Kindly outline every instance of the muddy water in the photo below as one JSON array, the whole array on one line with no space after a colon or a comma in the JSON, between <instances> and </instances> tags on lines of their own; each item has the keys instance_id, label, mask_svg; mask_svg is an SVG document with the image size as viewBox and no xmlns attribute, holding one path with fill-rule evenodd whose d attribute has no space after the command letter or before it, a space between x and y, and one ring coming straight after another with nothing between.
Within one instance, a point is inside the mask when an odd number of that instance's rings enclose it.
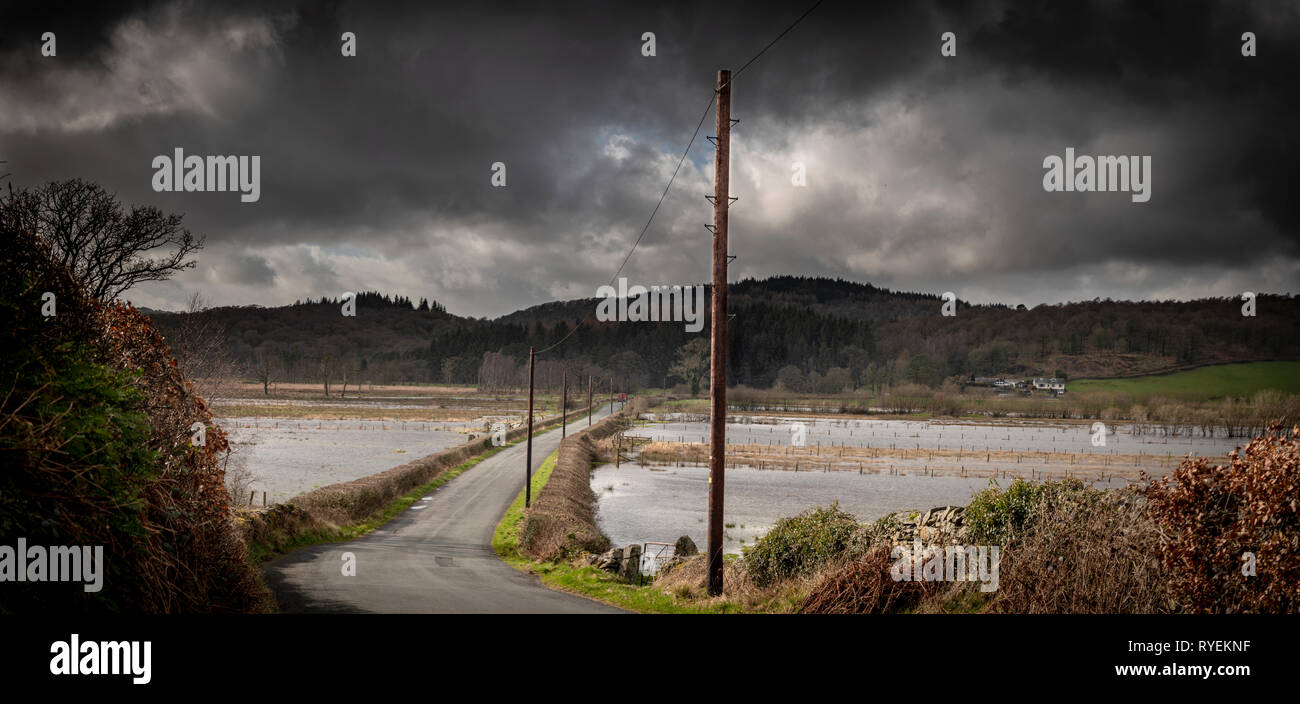
<instances>
[{"instance_id":1,"label":"muddy water","mask_svg":"<svg viewBox=\"0 0 1300 704\"><path fill-rule=\"evenodd\" d=\"M873 521L890 512L967 503L973 493L988 487L988 479L940 477L861 475L845 472L797 472L733 468L727 470L724 524L733 524L724 530L725 551L738 554L742 545L748 545L767 532L778 518L796 515L802 511L838 501L841 509L854 515L859 521ZM623 463L618 469L609 464L594 470L590 484L598 497L598 524L616 546L649 541L673 543L682 534L688 535L702 548L706 545L707 521L708 469L701 467L647 468L635 463Z\"/></svg>"},{"instance_id":2,"label":"muddy water","mask_svg":"<svg viewBox=\"0 0 1300 704\"><path fill-rule=\"evenodd\" d=\"M456 430L465 424L434 422L369 421L347 420L306 420L263 418L222 418L217 421L229 434L233 451L231 464L243 463L253 475L253 483L249 488L256 492L256 502L260 503L265 490L268 503L286 500L301 493L333 483L348 481L380 472L466 441L469 436ZM240 503L249 501L246 495L234 498Z\"/></svg>"}]
</instances>

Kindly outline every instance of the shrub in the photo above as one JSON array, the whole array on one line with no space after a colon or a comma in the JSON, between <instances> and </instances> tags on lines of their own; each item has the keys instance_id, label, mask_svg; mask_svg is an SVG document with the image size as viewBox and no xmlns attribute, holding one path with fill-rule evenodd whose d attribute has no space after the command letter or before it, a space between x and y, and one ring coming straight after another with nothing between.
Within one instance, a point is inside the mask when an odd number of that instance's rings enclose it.
<instances>
[{"instance_id":1,"label":"shrub","mask_svg":"<svg viewBox=\"0 0 1300 704\"><path fill-rule=\"evenodd\" d=\"M51 606L76 610L121 610L132 606L131 577L149 557L143 549L146 531L142 494L155 475L156 455L145 448L150 432L147 416L139 410L144 397L132 387L133 375L113 369L97 360L94 347L83 341L93 339L95 307L65 270L54 264L42 242L27 233L14 230L7 218L0 232L0 261L9 275L0 278L0 326L5 351L0 360L0 454L6 461L0 475L0 541L11 546L19 536L34 545L102 545L106 556L102 591L86 593L80 584L8 584L0 593L0 613ZM56 314L46 319L41 313L44 291L55 294Z\"/></svg>"},{"instance_id":2,"label":"shrub","mask_svg":"<svg viewBox=\"0 0 1300 704\"><path fill-rule=\"evenodd\" d=\"M746 570L758 586L765 586L781 579L809 575L836 557L848 546L854 532L860 526L853 516L840 510L836 503L827 508L817 508L793 517L780 519L773 528L745 553Z\"/></svg>"},{"instance_id":3,"label":"shrub","mask_svg":"<svg viewBox=\"0 0 1300 704\"><path fill-rule=\"evenodd\" d=\"M1137 489L1106 491L1085 488L1067 493L1067 501L1049 491L1040 492L1032 524L1018 532L1013 543L1002 551L999 581L990 610L1012 613L1156 613L1170 611L1168 576L1159 564L1158 531L1146 513L1146 501Z\"/></svg>"},{"instance_id":4,"label":"shrub","mask_svg":"<svg viewBox=\"0 0 1300 704\"><path fill-rule=\"evenodd\" d=\"M106 589L86 594L81 585L24 583L5 585L0 612L13 612L47 604L65 608L119 610L130 605L129 591L122 588L148 556L143 549L146 535L142 496L146 484L155 478L155 454L144 448L151 432L145 415L138 411L141 396L130 387L130 377L93 362L89 349L69 344L49 349L29 338L23 345L11 346L1 367L8 384L0 414L0 454L6 458L5 470L0 476L0 535L7 546L21 536L34 545L102 545L107 556L103 579ZM16 376L9 373L15 367L21 369ZM6 306L14 300L5 294Z\"/></svg>"},{"instance_id":5,"label":"shrub","mask_svg":"<svg viewBox=\"0 0 1300 704\"><path fill-rule=\"evenodd\" d=\"M902 528L902 523L896 512L885 515L871 524L859 525L853 532L847 544L844 557L848 560L857 560L863 558L876 547L881 545L892 546L894 537Z\"/></svg>"},{"instance_id":6,"label":"shrub","mask_svg":"<svg viewBox=\"0 0 1300 704\"><path fill-rule=\"evenodd\" d=\"M1080 493L1087 490L1078 479L1067 479L1042 483L1035 483L1016 478L1005 490L1000 488L994 480L990 480L990 488L975 495L968 506L964 516L965 525L969 528L970 541L975 544L1006 545L1012 542L1020 532L1033 525L1043 510L1059 503L1080 500Z\"/></svg>"},{"instance_id":7,"label":"shrub","mask_svg":"<svg viewBox=\"0 0 1300 704\"><path fill-rule=\"evenodd\" d=\"M123 304L101 304L87 296L82 283L52 257L49 247L0 208L0 263L13 275L0 280L0 324L7 350L0 360L0 446L7 464L0 478L0 538L25 537L34 544L103 546L106 569L102 591L88 595L80 590L45 589L38 595L7 590L0 611L45 603L67 609L163 612L192 611L252 611L264 608L267 594L246 559L246 548L234 528L218 455L227 450L226 439L146 316ZM205 445L192 448L190 426L197 421L207 426ZM56 294L56 314L48 319L40 314L45 291Z\"/></svg>"},{"instance_id":8,"label":"shrub","mask_svg":"<svg viewBox=\"0 0 1300 704\"><path fill-rule=\"evenodd\" d=\"M971 541L976 544L1007 544L1015 532L1024 528L1031 520L1042 486L1017 478L1004 490L1000 488L995 480L990 480L990 487L972 497L965 513L965 525L969 528Z\"/></svg>"},{"instance_id":9,"label":"shrub","mask_svg":"<svg viewBox=\"0 0 1300 704\"><path fill-rule=\"evenodd\" d=\"M1171 476L1150 482L1146 492L1152 516L1161 529L1160 559L1164 567L1171 572L1171 592L1184 610L1197 613L1256 612L1266 613L1295 612L1300 604L1300 448L1295 440L1300 427L1293 427L1289 436L1274 422L1264 435L1254 438L1243 451L1233 450L1226 465L1211 464L1205 457L1183 461ZM1255 576L1243 574L1247 551L1255 555Z\"/></svg>"}]
</instances>

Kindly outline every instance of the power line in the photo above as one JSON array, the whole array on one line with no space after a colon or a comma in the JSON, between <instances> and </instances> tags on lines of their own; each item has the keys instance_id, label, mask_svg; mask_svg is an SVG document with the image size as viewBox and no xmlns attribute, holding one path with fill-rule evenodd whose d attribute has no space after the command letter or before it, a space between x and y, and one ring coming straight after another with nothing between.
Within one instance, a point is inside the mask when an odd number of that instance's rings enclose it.
<instances>
[{"instance_id":1,"label":"power line","mask_svg":"<svg viewBox=\"0 0 1300 704\"><path fill-rule=\"evenodd\" d=\"M716 99L716 92L710 98L693 134L656 205L652 211L645 226L610 281L611 286L617 278L646 233L656 214L662 204L695 140Z\"/></svg>"},{"instance_id":2,"label":"power line","mask_svg":"<svg viewBox=\"0 0 1300 704\"><path fill-rule=\"evenodd\" d=\"M628 262L647 232L673 184L709 113L722 86L714 90L697 125L664 190L649 216L646 223L616 271L611 278L609 284L612 285ZM770 49L822 4L825 0L818 0L816 2L738 69L724 85L728 86L735 81L738 76ZM557 342L537 352L538 356L566 342L581 326L580 322L572 330Z\"/></svg>"},{"instance_id":3,"label":"power line","mask_svg":"<svg viewBox=\"0 0 1300 704\"><path fill-rule=\"evenodd\" d=\"M726 85L735 82L736 78L776 43L799 24L821 4L825 0L819 0L800 15L795 21L779 34L767 45L748 61L739 69L733 73L730 79Z\"/></svg>"},{"instance_id":4,"label":"power line","mask_svg":"<svg viewBox=\"0 0 1300 704\"><path fill-rule=\"evenodd\" d=\"M705 120L708 116L708 112L714 105L716 94L708 96L708 103L705 107L705 111L701 115L693 133L690 137L690 142L686 143L686 148L682 149L681 156L677 162L676 168L672 170L672 177L668 177L668 185L663 187L663 192L659 196L659 202L654 204L654 210L650 210L650 217L646 219L646 226L641 228L641 233L628 251L628 255L623 258L623 262L610 278L610 286L614 286L614 283L623 271L624 266L628 266L628 261L632 256L632 252L637 252L637 245L641 243L641 239L650 229L650 223L654 221L655 214L659 212L659 208L668 195L668 190L677 179L677 171L681 171L681 167L699 135L699 129L705 125ZM557 342L539 352L538 355L560 346L574 334L583 323L580 322Z\"/></svg>"}]
</instances>

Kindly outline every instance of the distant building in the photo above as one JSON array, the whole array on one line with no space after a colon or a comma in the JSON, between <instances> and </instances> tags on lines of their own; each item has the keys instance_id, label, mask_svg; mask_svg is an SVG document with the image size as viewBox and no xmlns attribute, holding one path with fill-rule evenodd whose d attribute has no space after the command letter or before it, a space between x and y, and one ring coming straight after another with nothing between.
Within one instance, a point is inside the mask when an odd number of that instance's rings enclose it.
<instances>
[{"instance_id":1,"label":"distant building","mask_svg":"<svg viewBox=\"0 0 1300 704\"><path fill-rule=\"evenodd\" d=\"M1053 377L1054 378L1035 378L1032 385L1034 390L1041 390L1059 394L1065 392L1065 380Z\"/></svg>"},{"instance_id":2,"label":"distant building","mask_svg":"<svg viewBox=\"0 0 1300 704\"><path fill-rule=\"evenodd\" d=\"M994 377L985 377L971 376L967 383L968 385L990 387L1004 392L1009 391L1028 389L1027 381L1021 379Z\"/></svg>"}]
</instances>

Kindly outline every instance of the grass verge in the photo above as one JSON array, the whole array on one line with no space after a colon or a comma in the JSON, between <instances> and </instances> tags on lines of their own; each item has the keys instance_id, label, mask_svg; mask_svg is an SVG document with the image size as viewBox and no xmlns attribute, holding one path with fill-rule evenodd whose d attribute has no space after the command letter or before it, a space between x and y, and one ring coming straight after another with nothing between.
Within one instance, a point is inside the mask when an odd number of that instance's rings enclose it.
<instances>
[{"instance_id":1,"label":"grass verge","mask_svg":"<svg viewBox=\"0 0 1300 704\"><path fill-rule=\"evenodd\" d=\"M520 533L524 525L524 493L522 489L497 526L492 542L493 548L503 561L516 569L536 574L545 585L555 589L591 598L620 608L643 613L720 613L740 610L730 604L703 607L682 602L651 585L640 586L622 581L614 575L590 566L577 567L563 562L536 562L521 554L518 548ZM549 479L558 458L558 451L551 454L532 477L531 490L534 497L538 495Z\"/></svg>"}]
</instances>

